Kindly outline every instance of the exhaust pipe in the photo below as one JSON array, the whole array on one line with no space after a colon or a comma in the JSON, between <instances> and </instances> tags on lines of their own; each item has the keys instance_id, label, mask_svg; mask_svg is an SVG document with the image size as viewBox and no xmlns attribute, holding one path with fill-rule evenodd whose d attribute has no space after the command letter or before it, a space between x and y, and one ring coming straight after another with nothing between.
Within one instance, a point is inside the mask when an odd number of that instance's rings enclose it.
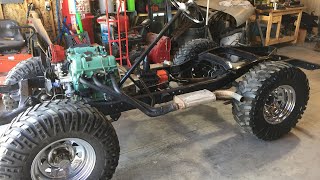
<instances>
[{"instance_id":1,"label":"exhaust pipe","mask_svg":"<svg viewBox=\"0 0 320 180\"><path fill-rule=\"evenodd\" d=\"M96 76L96 75L93 76L94 84L93 84L82 77L79 78L79 82L88 86L89 87L98 91L101 91L110 95L129 104L138 109L147 115L151 117L155 117L159 116L178 110L178 109L177 105L172 103L157 107L151 107L151 106L133 98L122 92L118 86L113 75L111 74L110 73L110 78L114 87L113 86L114 91L109 87L101 83Z\"/></svg>"},{"instance_id":2,"label":"exhaust pipe","mask_svg":"<svg viewBox=\"0 0 320 180\"><path fill-rule=\"evenodd\" d=\"M94 84L88 81L81 77L79 79L80 83L87 85L87 86L96 90L101 91L126 102L136 108L140 110L147 115L151 117L154 117L166 114L175 111L179 109L183 109L206 103L213 102L221 98L229 98L231 97L237 100L242 101L244 100L243 96L233 92L229 91L222 91L212 92L206 89L185 94L182 94L174 97L173 102L159 107L151 107L151 106L133 98L122 92L116 82L114 76L110 73L110 77L113 86L113 90L109 87L105 85L100 82L95 74L93 77Z\"/></svg>"},{"instance_id":3,"label":"exhaust pipe","mask_svg":"<svg viewBox=\"0 0 320 180\"><path fill-rule=\"evenodd\" d=\"M240 102L244 102L245 98L241 95L231 91L226 91L222 90L220 91L215 91L214 93L216 96L218 100L233 99L234 99Z\"/></svg>"}]
</instances>

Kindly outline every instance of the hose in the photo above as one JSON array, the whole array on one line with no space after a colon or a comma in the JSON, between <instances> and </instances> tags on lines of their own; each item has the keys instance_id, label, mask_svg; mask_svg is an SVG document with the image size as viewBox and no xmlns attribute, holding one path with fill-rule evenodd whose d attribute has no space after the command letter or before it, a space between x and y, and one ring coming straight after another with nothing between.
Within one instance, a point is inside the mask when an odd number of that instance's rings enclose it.
<instances>
[{"instance_id":1,"label":"hose","mask_svg":"<svg viewBox=\"0 0 320 180\"><path fill-rule=\"evenodd\" d=\"M113 74L110 74L110 79L112 83L112 87L113 86L115 91L119 94L122 94L121 90L120 90L118 85L117 84L117 83ZM152 111L154 111L153 108L154 107L148 106L150 105L144 103L140 101L139 104L139 105L143 106L143 107L148 109ZM130 98L132 97L126 96Z\"/></svg>"},{"instance_id":2,"label":"hose","mask_svg":"<svg viewBox=\"0 0 320 180\"><path fill-rule=\"evenodd\" d=\"M80 77L79 80L80 83L85 85L88 86L88 87L96 90L99 91L101 90L101 88L94 84L93 84L82 77ZM105 89L103 89L103 92L114 97L118 97L118 93L117 95L113 90L108 87Z\"/></svg>"},{"instance_id":3,"label":"hose","mask_svg":"<svg viewBox=\"0 0 320 180\"><path fill-rule=\"evenodd\" d=\"M109 74L111 75L109 76L112 83L112 85L115 91L119 94L121 94L122 93L117 83L113 74Z\"/></svg>"},{"instance_id":4,"label":"hose","mask_svg":"<svg viewBox=\"0 0 320 180\"><path fill-rule=\"evenodd\" d=\"M147 110L148 111L147 113L145 112L148 116L154 117L166 114L173 111L178 110L178 106L177 106L174 104L173 103L158 107L153 107L145 103L138 100L136 100L132 98L124 93L121 93L119 86L118 86L113 74L112 75L111 73L110 78L114 87L116 91L120 92L124 97L125 95L128 99L132 99L135 104L137 103L137 105L141 106Z\"/></svg>"}]
</instances>

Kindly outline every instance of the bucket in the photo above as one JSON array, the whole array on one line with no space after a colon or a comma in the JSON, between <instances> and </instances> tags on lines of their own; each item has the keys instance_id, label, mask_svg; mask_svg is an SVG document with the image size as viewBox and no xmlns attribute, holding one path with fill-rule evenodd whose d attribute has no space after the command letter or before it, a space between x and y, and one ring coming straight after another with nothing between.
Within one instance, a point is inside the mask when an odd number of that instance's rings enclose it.
<instances>
[{"instance_id":1,"label":"bucket","mask_svg":"<svg viewBox=\"0 0 320 180\"><path fill-rule=\"evenodd\" d=\"M122 12L126 9L125 5L125 1L123 0L116 0L116 11L119 11L119 9L121 13Z\"/></svg>"},{"instance_id":2,"label":"bucket","mask_svg":"<svg viewBox=\"0 0 320 180\"><path fill-rule=\"evenodd\" d=\"M113 38L114 30L113 26L115 25L114 23L110 23L110 27L108 27L106 20L106 16L102 16L98 18L97 21L100 25L101 29L101 39L103 44L107 44L111 38L112 40ZM110 28L110 33L111 37L109 37L108 29ZM110 16L110 20L114 20L114 17Z\"/></svg>"},{"instance_id":3,"label":"bucket","mask_svg":"<svg viewBox=\"0 0 320 180\"><path fill-rule=\"evenodd\" d=\"M112 39L113 32L113 28L111 27L109 27L110 29L110 33L111 37L109 37L108 28L108 25L105 23L101 24L100 23L101 29L101 36L102 40L101 38L103 44L108 44L109 40Z\"/></svg>"}]
</instances>

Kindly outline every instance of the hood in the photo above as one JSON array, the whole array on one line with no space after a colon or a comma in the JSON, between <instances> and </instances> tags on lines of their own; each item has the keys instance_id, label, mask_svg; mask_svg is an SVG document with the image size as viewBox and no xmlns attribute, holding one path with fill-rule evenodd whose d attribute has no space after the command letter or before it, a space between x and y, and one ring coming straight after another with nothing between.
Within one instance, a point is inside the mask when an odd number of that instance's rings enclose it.
<instances>
[{"instance_id":1,"label":"hood","mask_svg":"<svg viewBox=\"0 0 320 180\"><path fill-rule=\"evenodd\" d=\"M210 3L209 8L215 10L221 11L230 15L234 17L238 26L239 26L245 23L249 18L251 16L255 13L255 7L253 7L250 3L249 5L249 1L241 0L210 0ZM195 2L201 7L207 8L207 0L196 0Z\"/></svg>"}]
</instances>

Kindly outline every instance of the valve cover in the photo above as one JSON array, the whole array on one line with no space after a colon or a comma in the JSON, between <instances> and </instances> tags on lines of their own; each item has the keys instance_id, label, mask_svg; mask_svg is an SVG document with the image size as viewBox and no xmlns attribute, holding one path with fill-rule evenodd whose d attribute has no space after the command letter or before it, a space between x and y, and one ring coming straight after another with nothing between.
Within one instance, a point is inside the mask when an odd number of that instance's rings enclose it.
<instances>
[{"instance_id":1,"label":"valve cover","mask_svg":"<svg viewBox=\"0 0 320 180\"><path fill-rule=\"evenodd\" d=\"M74 88L76 91L80 91L85 89L88 88L80 83L79 82L79 78L82 76L86 76L84 77L91 78L95 73L102 72L114 72L117 76L118 72L118 69L116 60L114 56L106 55L108 54L104 51L102 46L97 46L95 47L83 47L69 48L67 52L67 59L70 63L69 73L71 75ZM106 83L106 84L110 84L109 83L108 79Z\"/></svg>"}]
</instances>

